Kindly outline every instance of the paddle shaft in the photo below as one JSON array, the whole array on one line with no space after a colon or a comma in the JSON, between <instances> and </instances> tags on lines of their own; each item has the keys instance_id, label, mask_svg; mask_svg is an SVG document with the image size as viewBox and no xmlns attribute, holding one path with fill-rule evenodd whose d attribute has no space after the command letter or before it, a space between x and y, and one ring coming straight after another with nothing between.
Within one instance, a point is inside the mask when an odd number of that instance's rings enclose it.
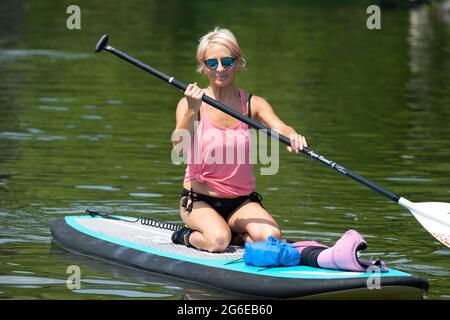
<instances>
[{"instance_id":1,"label":"paddle shaft","mask_svg":"<svg viewBox=\"0 0 450 320\"><path fill-rule=\"evenodd\" d=\"M340 173L360 183L386 197L396 203L397 203L401 197L384 188L366 179L337 163L328 159L308 148L303 148L302 152L308 155L312 158L330 167ZM285 136L238 112L224 104L204 94L202 100L206 103L243 122L253 128L262 130L268 135L278 140L288 146L292 145L291 144L290 140ZM157 70L118 50L109 45L106 45L95 52L97 52L103 49L144 70L158 78L168 83L184 92L188 88L186 84Z\"/></svg>"}]
</instances>

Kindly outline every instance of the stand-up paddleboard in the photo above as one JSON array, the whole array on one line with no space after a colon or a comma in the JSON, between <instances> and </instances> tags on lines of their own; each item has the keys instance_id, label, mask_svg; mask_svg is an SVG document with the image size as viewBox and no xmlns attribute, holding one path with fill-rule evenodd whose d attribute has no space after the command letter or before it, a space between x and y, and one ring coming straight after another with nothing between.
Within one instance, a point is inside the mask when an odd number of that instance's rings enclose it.
<instances>
[{"instance_id":1,"label":"stand-up paddleboard","mask_svg":"<svg viewBox=\"0 0 450 320\"><path fill-rule=\"evenodd\" d=\"M178 225L149 219L140 219L129 217L97 217L87 216L70 216L56 219L50 227L55 242L69 251L157 273L168 275L237 293L256 297L275 298L344 298L421 299L428 288L428 282L424 279L392 268L387 273L380 273L375 270L371 273L339 271L305 266L266 268L249 266L244 263L242 257L244 251L242 247L230 246L222 253L210 253L171 243L171 235Z\"/></svg>"}]
</instances>

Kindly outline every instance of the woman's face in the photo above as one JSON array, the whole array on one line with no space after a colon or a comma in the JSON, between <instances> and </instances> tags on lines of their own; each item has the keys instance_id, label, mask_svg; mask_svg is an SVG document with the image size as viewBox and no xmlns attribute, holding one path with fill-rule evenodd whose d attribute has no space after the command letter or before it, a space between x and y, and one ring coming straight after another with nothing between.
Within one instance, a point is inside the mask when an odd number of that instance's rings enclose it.
<instances>
[{"instance_id":1,"label":"woman's face","mask_svg":"<svg viewBox=\"0 0 450 320\"><path fill-rule=\"evenodd\" d=\"M233 57L230 50L224 46L215 44L208 47L205 51L204 60L213 59L217 59L218 63L218 66L216 70L212 70L205 66L204 69L210 83L218 87L225 87L233 84L237 71L237 62L236 60L232 68L228 69L223 66L220 60L225 57Z\"/></svg>"}]
</instances>

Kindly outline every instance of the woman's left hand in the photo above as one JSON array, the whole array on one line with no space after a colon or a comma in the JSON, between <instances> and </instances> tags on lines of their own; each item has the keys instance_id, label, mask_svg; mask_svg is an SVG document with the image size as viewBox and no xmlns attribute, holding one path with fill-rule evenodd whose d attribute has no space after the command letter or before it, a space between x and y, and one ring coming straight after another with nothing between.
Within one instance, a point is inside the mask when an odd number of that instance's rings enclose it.
<instances>
[{"instance_id":1,"label":"woman's left hand","mask_svg":"<svg viewBox=\"0 0 450 320\"><path fill-rule=\"evenodd\" d=\"M307 143L305 137L299 134L295 133L294 134L290 134L289 137L291 144L291 146L288 146L287 149L289 152L293 152L297 153L302 150L303 150L304 147L307 147Z\"/></svg>"}]
</instances>

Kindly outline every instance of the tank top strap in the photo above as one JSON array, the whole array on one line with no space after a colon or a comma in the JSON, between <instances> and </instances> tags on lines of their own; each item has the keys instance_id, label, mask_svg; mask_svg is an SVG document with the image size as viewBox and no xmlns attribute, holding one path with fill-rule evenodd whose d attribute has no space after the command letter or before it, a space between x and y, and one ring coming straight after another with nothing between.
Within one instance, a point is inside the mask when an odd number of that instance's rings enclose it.
<instances>
[{"instance_id":1,"label":"tank top strap","mask_svg":"<svg viewBox=\"0 0 450 320\"><path fill-rule=\"evenodd\" d=\"M252 94L250 93L248 97L248 104L247 115L250 119L252 117L251 112L251 102Z\"/></svg>"},{"instance_id":2,"label":"tank top strap","mask_svg":"<svg viewBox=\"0 0 450 320\"><path fill-rule=\"evenodd\" d=\"M239 89L239 91L241 99L241 110L242 114L246 115L246 104L247 106L246 101L247 99L246 98L245 91L243 89Z\"/></svg>"}]
</instances>

